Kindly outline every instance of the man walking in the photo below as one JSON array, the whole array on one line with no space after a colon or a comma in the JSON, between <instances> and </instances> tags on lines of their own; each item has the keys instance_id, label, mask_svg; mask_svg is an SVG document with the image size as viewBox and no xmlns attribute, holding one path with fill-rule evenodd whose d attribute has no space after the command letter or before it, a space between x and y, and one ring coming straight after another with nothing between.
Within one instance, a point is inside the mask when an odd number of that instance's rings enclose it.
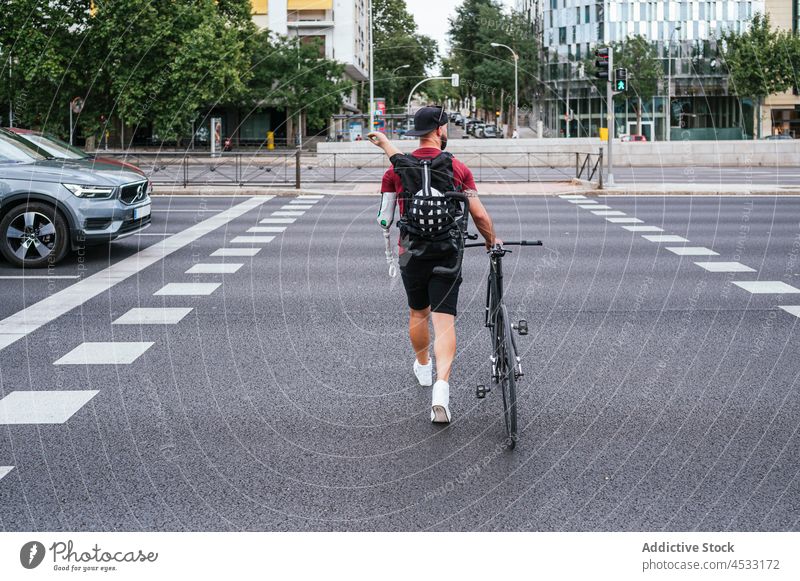
<instances>
[{"instance_id":1,"label":"man walking","mask_svg":"<svg viewBox=\"0 0 800 581\"><path fill-rule=\"evenodd\" d=\"M456 351L455 321L459 288L462 281L460 273L450 276L434 273L436 266L452 267L456 264L458 248L454 240L462 231L454 218L461 206L443 195L448 192L462 192L469 197L469 212L477 228L485 239L487 249L501 242L495 238L492 220L477 196L476 186L471 171L448 153L444 153L447 143L447 125L449 117L442 107L422 107L414 115L414 129L406 134L420 138L420 146L410 155L405 155L392 145L384 133L369 133L370 141L385 151L392 164L382 180L382 205L378 220L382 228L389 229L392 223L396 202L400 217L400 268L410 310L409 335L416 358L412 367L420 386L432 386L431 422L449 423L451 419L449 404L449 380ZM437 381L433 385L433 367L430 355L429 321L433 323ZM458 232L451 231L458 226Z\"/></svg>"}]
</instances>

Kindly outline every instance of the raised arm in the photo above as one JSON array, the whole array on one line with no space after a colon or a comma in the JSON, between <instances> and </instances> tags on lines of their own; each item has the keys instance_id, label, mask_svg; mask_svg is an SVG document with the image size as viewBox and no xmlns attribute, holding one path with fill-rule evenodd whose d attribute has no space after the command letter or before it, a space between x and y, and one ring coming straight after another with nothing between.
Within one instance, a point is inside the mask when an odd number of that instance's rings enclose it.
<instances>
[{"instance_id":1,"label":"raised arm","mask_svg":"<svg viewBox=\"0 0 800 581\"><path fill-rule=\"evenodd\" d=\"M393 145L386 135L381 132L372 132L368 134L368 140L383 150L390 160L392 156L403 153Z\"/></svg>"}]
</instances>

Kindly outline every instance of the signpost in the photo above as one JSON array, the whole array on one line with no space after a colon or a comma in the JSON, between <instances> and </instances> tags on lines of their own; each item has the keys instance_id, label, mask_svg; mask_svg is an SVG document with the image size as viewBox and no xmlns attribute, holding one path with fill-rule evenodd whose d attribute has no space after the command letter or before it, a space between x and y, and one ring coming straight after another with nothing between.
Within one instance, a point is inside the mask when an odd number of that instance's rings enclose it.
<instances>
[{"instance_id":1,"label":"signpost","mask_svg":"<svg viewBox=\"0 0 800 581\"><path fill-rule=\"evenodd\" d=\"M221 118L211 118L211 153L212 157L217 157L215 156L221 155Z\"/></svg>"},{"instance_id":2,"label":"signpost","mask_svg":"<svg viewBox=\"0 0 800 581\"><path fill-rule=\"evenodd\" d=\"M80 97L76 97L70 102L69 109L69 141L70 145L73 145L74 135L74 131L73 114L78 115L80 114L84 106L84 100Z\"/></svg>"}]
</instances>

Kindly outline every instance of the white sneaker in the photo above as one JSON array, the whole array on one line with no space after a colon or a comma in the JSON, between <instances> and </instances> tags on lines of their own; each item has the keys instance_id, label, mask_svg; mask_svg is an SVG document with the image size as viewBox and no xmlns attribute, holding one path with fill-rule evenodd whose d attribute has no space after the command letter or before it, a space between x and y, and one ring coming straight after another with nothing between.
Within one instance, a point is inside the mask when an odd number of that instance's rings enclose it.
<instances>
[{"instance_id":1,"label":"white sneaker","mask_svg":"<svg viewBox=\"0 0 800 581\"><path fill-rule=\"evenodd\" d=\"M420 385L427 387L431 386L433 382L432 377L432 361L429 357L429 362L426 366L421 364L415 359L413 367L414 373Z\"/></svg>"},{"instance_id":2,"label":"white sneaker","mask_svg":"<svg viewBox=\"0 0 800 581\"><path fill-rule=\"evenodd\" d=\"M451 419L449 407L449 383L443 380L437 380L433 387L432 394L431 421L435 423L449 423Z\"/></svg>"}]
</instances>

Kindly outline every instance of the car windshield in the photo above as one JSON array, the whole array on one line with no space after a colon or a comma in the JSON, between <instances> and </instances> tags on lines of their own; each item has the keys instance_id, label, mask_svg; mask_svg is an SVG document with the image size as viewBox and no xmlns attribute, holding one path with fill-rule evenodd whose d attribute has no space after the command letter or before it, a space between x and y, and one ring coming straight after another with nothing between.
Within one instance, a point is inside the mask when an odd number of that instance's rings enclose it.
<instances>
[{"instance_id":1,"label":"car windshield","mask_svg":"<svg viewBox=\"0 0 800 581\"><path fill-rule=\"evenodd\" d=\"M0 163L30 163L46 159L45 157L19 140L12 137L5 133L0 132Z\"/></svg>"},{"instance_id":2,"label":"car windshield","mask_svg":"<svg viewBox=\"0 0 800 581\"><path fill-rule=\"evenodd\" d=\"M33 133L28 133L19 135L23 140L27 140L45 151L52 157L64 159L85 159L89 157L85 152L49 134Z\"/></svg>"}]
</instances>

